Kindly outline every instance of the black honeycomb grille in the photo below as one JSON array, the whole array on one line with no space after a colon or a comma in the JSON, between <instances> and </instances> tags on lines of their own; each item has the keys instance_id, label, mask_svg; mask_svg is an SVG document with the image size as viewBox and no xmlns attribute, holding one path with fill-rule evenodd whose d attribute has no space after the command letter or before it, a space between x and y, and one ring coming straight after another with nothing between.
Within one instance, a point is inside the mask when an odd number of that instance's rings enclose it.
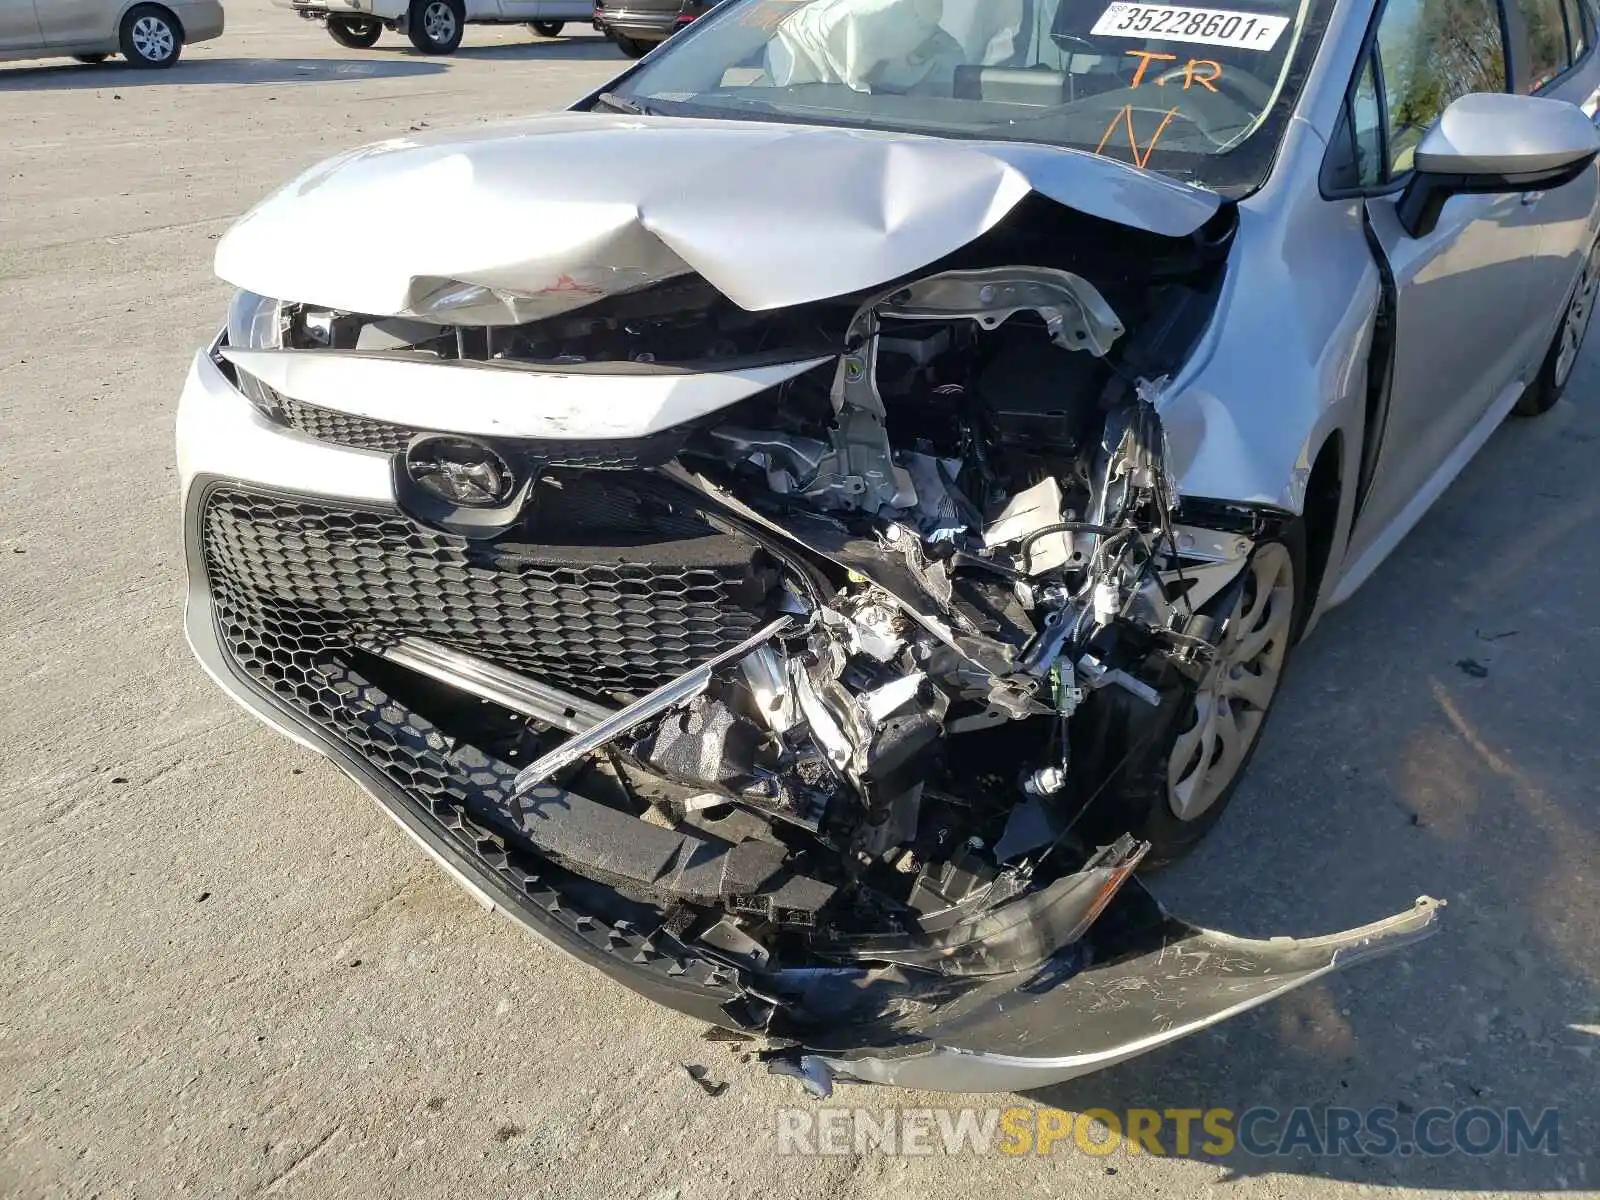
<instances>
[{"instance_id":1,"label":"black honeycomb grille","mask_svg":"<svg viewBox=\"0 0 1600 1200\"><path fill-rule=\"evenodd\" d=\"M270 406L258 406L271 419L319 441L357 449L393 454L403 452L416 434L434 431L331 410L273 392ZM546 440L520 443L528 455L547 465L582 469L627 470L659 465L671 459L683 446L690 432L684 428L675 428L638 438L594 440Z\"/></svg>"},{"instance_id":2,"label":"black honeycomb grille","mask_svg":"<svg viewBox=\"0 0 1600 1200\"><path fill-rule=\"evenodd\" d=\"M368 623L355 620L351 602L363 603L402 630L417 620L442 641L441 627L462 645L469 630L490 629L490 640L521 629L524 616L504 614L545 591L543 580L567 568L494 573L475 561L460 540L421 532L389 514L340 508L228 486L213 486L203 499L199 520L200 547L220 646L238 672L369 765L393 786L389 795L491 873L573 942L635 974L658 976L745 1023L733 971L688 949L666 929L660 908L547 862L506 825L505 811L518 765L441 727L414 708L410 673L351 650ZM579 645L564 653L567 661L589 660L557 682L588 691L607 673L637 681L636 671L677 674L679 660L699 654L706 635L680 636L676 624L648 614L634 623L639 631L666 630L661 639L673 647L664 659ZM612 611L604 597L573 602L571 580L564 586L568 611ZM739 609L721 614L736 630L726 638L741 641L754 618ZM415 617L409 609L436 591L450 597L429 617ZM674 588L664 608L681 612L691 588ZM514 657L478 642L464 648L507 661ZM508 599L488 606L481 591L503 585ZM698 572L676 566L666 576L680 582ZM721 580L725 566L699 572Z\"/></svg>"},{"instance_id":3,"label":"black honeycomb grille","mask_svg":"<svg viewBox=\"0 0 1600 1200\"><path fill-rule=\"evenodd\" d=\"M316 440L367 450L395 453L402 451L418 430L406 426L335 411L277 394L275 400L278 415L283 423Z\"/></svg>"},{"instance_id":4,"label":"black honeycomb grille","mask_svg":"<svg viewBox=\"0 0 1600 1200\"><path fill-rule=\"evenodd\" d=\"M653 973L732 998L733 971L687 950L676 938L661 933L662 915L653 905L637 902L544 860L505 830L499 813L510 797L517 767L450 736L337 657L298 651L272 659L279 665L262 682L376 768L400 793L405 804L426 813L438 832L469 854L571 937L642 972Z\"/></svg>"},{"instance_id":5,"label":"black honeycomb grille","mask_svg":"<svg viewBox=\"0 0 1600 1200\"><path fill-rule=\"evenodd\" d=\"M243 671L282 694L294 692L317 663L359 645L380 645L399 635L421 636L590 695L628 698L662 685L751 635L761 616L749 608L751 560L721 538L665 543L671 562L629 561L651 551L482 545L419 528L394 513L347 508L220 485L207 494L200 520L203 557L223 642Z\"/></svg>"}]
</instances>

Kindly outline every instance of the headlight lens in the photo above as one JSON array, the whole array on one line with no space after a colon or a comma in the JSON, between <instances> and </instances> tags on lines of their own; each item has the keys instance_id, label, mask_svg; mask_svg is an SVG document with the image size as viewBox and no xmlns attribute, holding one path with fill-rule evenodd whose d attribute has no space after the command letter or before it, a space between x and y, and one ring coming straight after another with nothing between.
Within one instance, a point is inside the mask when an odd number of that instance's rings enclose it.
<instances>
[{"instance_id":1,"label":"headlight lens","mask_svg":"<svg viewBox=\"0 0 1600 1200\"><path fill-rule=\"evenodd\" d=\"M242 349L276 349L282 345L281 306L279 302L242 289L235 294L229 306L227 318L228 345Z\"/></svg>"},{"instance_id":2,"label":"headlight lens","mask_svg":"<svg viewBox=\"0 0 1600 1200\"><path fill-rule=\"evenodd\" d=\"M227 345L239 349L279 349L283 342L281 304L277 301L246 291L238 291L230 302L227 318ZM273 420L280 420L280 408L276 394L257 378L235 366L233 372L238 389L263 415Z\"/></svg>"}]
</instances>

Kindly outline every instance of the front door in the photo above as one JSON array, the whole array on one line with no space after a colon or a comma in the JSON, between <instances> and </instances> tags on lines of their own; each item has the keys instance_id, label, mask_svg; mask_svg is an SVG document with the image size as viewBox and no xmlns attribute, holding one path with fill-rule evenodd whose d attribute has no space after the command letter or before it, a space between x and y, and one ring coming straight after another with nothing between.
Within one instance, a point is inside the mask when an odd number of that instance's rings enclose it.
<instances>
[{"instance_id":1,"label":"front door","mask_svg":"<svg viewBox=\"0 0 1600 1200\"><path fill-rule=\"evenodd\" d=\"M41 47L43 43L33 0L0 0L0 52L18 51Z\"/></svg>"},{"instance_id":2,"label":"front door","mask_svg":"<svg viewBox=\"0 0 1600 1200\"><path fill-rule=\"evenodd\" d=\"M118 6L105 0L42 0L37 5L40 28L45 46L60 47L115 41Z\"/></svg>"},{"instance_id":3,"label":"front door","mask_svg":"<svg viewBox=\"0 0 1600 1200\"><path fill-rule=\"evenodd\" d=\"M1356 92L1357 109L1367 93L1364 170L1387 189L1367 201L1368 219L1395 285L1395 335L1392 379L1386 418L1369 436L1381 438L1370 484L1352 539L1353 552L1364 550L1416 501L1487 412L1518 380L1545 333L1541 318L1528 310L1540 244L1538 205L1519 195L1451 197L1434 230L1414 238L1402 228L1396 212L1400 189L1410 176L1415 147L1446 106L1460 94L1506 91L1507 75L1499 12L1494 0L1388 0L1378 28L1375 53Z\"/></svg>"}]
</instances>

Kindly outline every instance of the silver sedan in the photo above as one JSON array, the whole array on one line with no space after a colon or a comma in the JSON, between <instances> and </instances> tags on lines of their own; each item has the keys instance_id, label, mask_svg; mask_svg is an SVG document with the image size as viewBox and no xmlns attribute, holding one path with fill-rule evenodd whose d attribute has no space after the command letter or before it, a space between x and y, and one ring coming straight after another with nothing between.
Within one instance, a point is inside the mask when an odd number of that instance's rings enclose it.
<instances>
[{"instance_id":1,"label":"silver sedan","mask_svg":"<svg viewBox=\"0 0 1600 1200\"><path fill-rule=\"evenodd\" d=\"M95 66L119 52L133 68L167 69L178 62L184 45L220 37L224 29L224 10L219 0L0 0L0 60L68 56Z\"/></svg>"},{"instance_id":2,"label":"silver sedan","mask_svg":"<svg viewBox=\"0 0 1600 1200\"><path fill-rule=\"evenodd\" d=\"M1589 0L1242 0L1222 8L1113 0L730 0L566 113L379 144L317 166L251 211L219 244L216 271L238 289L223 330L195 359L179 413L192 648L220 685L260 718L338 763L464 885L553 943L666 1005L775 1041L769 1060L822 1091L837 1077L963 1090L1038 1086L1122 1060L1434 930L1438 900L1325 938L1251 940L1196 928L1164 913L1134 875L1188 852L1221 817L1264 731L1295 643L1371 574L1501 422L1558 404L1589 321L1597 283L1596 19Z\"/></svg>"}]
</instances>

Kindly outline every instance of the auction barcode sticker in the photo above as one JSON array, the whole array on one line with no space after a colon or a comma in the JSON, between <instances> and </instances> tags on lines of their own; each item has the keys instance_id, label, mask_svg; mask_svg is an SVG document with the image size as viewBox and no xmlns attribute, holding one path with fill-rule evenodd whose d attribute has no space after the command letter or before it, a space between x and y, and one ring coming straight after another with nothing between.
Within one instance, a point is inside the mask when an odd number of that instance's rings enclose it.
<instances>
[{"instance_id":1,"label":"auction barcode sticker","mask_svg":"<svg viewBox=\"0 0 1600 1200\"><path fill-rule=\"evenodd\" d=\"M1289 23L1287 16L1169 5L1117 2L1108 7L1090 31L1092 35L1166 40L1265 51L1270 50Z\"/></svg>"}]
</instances>

